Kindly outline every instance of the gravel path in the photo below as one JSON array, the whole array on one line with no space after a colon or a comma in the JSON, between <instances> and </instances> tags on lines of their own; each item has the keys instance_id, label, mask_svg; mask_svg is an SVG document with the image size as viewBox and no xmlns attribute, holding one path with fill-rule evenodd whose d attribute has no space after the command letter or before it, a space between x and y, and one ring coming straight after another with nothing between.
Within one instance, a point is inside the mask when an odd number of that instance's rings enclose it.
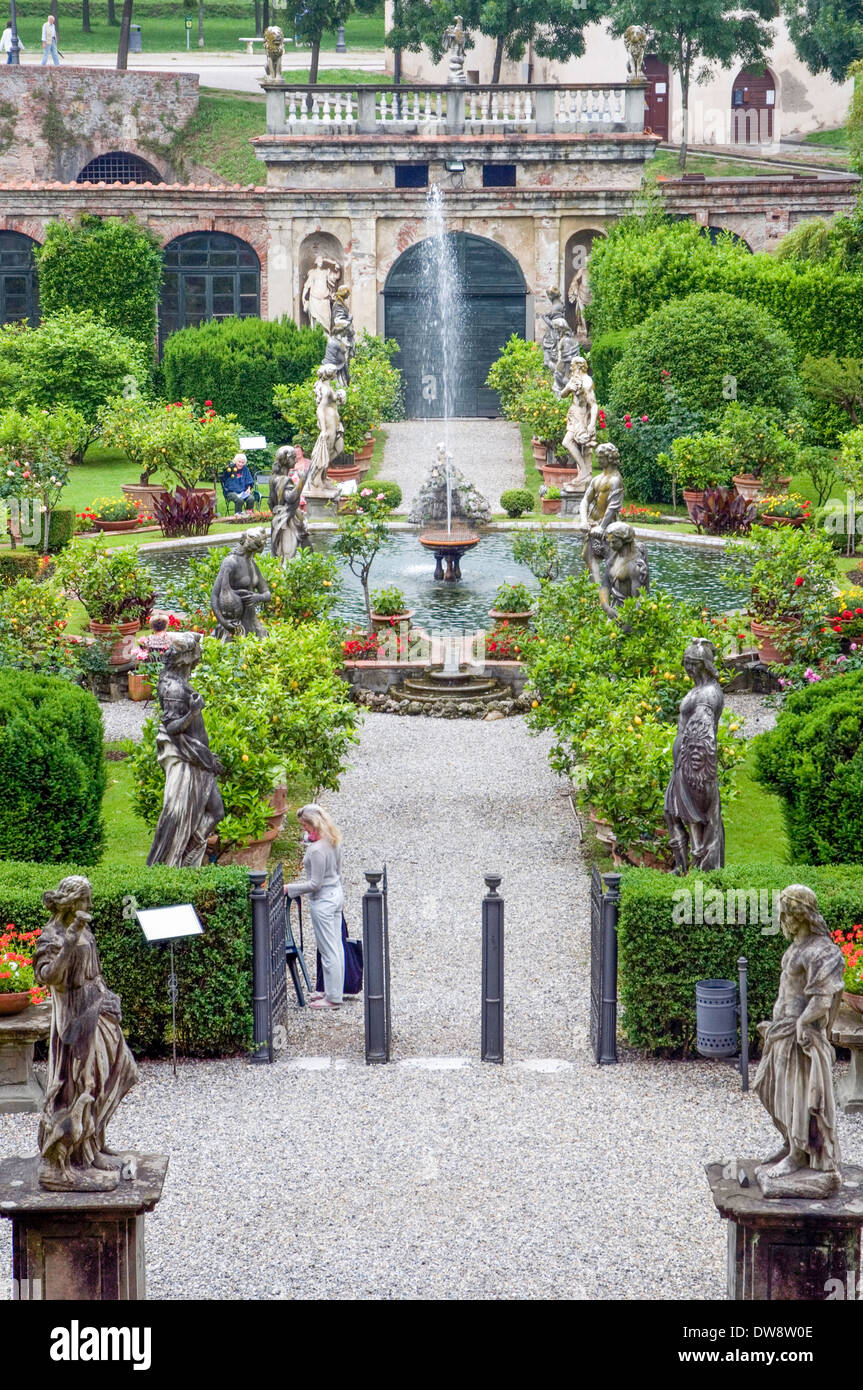
<instances>
[{"instance_id":1,"label":"gravel path","mask_svg":"<svg viewBox=\"0 0 863 1390\"><path fill-rule=\"evenodd\" d=\"M500 494L507 489L524 486L524 464L520 431L514 423L502 420L456 419L449 424L449 447L453 455L453 462L489 501L493 514L501 511ZM402 503L396 512L407 514L435 457L437 444L443 437L443 423L439 420L411 420L387 425L383 460L379 476L399 483L403 493Z\"/></svg>"},{"instance_id":2,"label":"gravel path","mask_svg":"<svg viewBox=\"0 0 863 1390\"><path fill-rule=\"evenodd\" d=\"M725 708L739 717L741 727L739 736L748 739L775 726L778 710L775 706L768 704L765 696L751 692L740 692L725 695Z\"/></svg>"},{"instance_id":3,"label":"gravel path","mask_svg":"<svg viewBox=\"0 0 863 1390\"><path fill-rule=\"evenodd\" d=\"M149 701L134 702L130 700L122 700L101 703L102 716L105 740L109 742L122 739L130 739L136 742L141 741L143 724L153 711L155 702Z\"/></svg>"}]
</instances>

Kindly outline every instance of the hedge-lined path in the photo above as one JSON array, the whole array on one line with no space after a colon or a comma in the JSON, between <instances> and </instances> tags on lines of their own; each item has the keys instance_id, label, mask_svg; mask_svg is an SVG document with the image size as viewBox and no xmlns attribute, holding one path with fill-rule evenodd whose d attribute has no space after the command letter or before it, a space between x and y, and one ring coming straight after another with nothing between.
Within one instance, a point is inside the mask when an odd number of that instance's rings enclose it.
<instances>
[{"instance_id":1,"label":"hedge-lined path","mask_svg":"<svg viewBox=\"0 0 863 1390\"><path fill-rule=\"evenodd\" d=\"M520 430L515 423L503 420L457 418L449 422L449 449L453 456L453 464L489 501L493 513L501 513L500 494L507 489L524 486L524 459ZM386 425L386 441L378 477L397 481L404 495L397 514L407 514L436 456L438 443L444 439L443 422L437 419L407 421Z\"/></svg>"}]
</instances>

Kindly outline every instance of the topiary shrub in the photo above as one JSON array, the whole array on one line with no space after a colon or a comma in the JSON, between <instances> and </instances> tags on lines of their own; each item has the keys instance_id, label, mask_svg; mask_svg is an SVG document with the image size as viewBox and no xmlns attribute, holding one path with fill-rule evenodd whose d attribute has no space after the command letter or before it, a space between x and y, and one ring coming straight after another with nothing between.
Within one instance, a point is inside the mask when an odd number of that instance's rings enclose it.
<instances>
[{"instance_id":1,"label":"topiary shrub","mask_svg":"<svg viewBox=\"0 0 863 1390\"><path fill-rule=\"evenodd\" d=\"M526 489L515 488L504 491L500 497L501 507L510 518L517 518L523 514L532 511L534 504L534 499L532 493Z\"/></svg>"},{"instance_id":2,"label":"topiary shrub","mask_svg":"<svg viewBox=\"0 0 863 1390\"><path fill-rule=\"evenodd\" d=\"M70 543L74 535L75 517L74 509L53 509L50 516L48 543L46 548L49 553L56 553ZM39 542L37 548L42 549L41 542Z\"/></svg>"},{"instance_id":3,"label":"topiary shrub","mask_svg":"<svg viewBox=\"0 0 863 1390\"><path fill-rule=\"evenodd\" d=\"M792 857L818 864L846 862L863 864L863 672L850 674L788 694L774 728L756 740L756 775L761 782L780 796Z\"/></svg>"},{"instance_id":4,"label":"topiary shrub","mask_svg":"<svg viewBox=\"0 0 863 1390\"><path fill-rule=\"evenodd\" d=\"M119 395L133 383L135 389L144 390L148 381L150 353L140 342L105 323L88 311L64 310L42 320L38 327L30 329L17 324L8 324L0 328L0 395L5 405L23 408L34 406L53 412L58 405L72 406L89 423L95 421L98 410L111 397Z\"/></svg>"},{"instance_id":5,"label":"topiary shrub","mask_svg":"<svg viewBox=\"0 0 863 1390\"><path fill-rule=\"evenodd\" d=\"M102 722L98 703L92 695L58 677L0 670L0 784L5 788L0 809L0 859L60 862L97 863L102 853L104 835L102 800L106 784Z\"/></svg>"},{"instance_id":6,"label":"topiary shrub","mask_svg":"<svg viewBox=\"0 0 863 1390\"><path fill-rule=\"evenodd\" d=\"M156 308L162 273L162 248L158 237L134 218L109 218L83 213L73 223L63 219L48 224L43 244L33 250L38 269L40 306L43 315L49 316L66 309L91 311L103 321L138 341L151 358L156 330Z\"/></svg>"},{"instance_id":7,"label":"topiary shrub","mask_svg":"<svg viewBox=\"0 0 863 1390\"><path fill-rule=\"evenodd\" d=\"M0 587L8 587L17 583L19 579L26 578L35 579L38 575L40 566L39 555L31 549L0 550Z\"/></svg>"},{"instance_id":8,"label":"topiary shrub","mask_svg":"<svg viewBox=\"0 0 863 1390\"><path fill-rule=\"evenodd\" d=\"M376 494L383 493L388 506L392 509L399 507L402 501L402 489L396 481L376 479L366 485L373 487Z\"/></svg>"}]
</instances>

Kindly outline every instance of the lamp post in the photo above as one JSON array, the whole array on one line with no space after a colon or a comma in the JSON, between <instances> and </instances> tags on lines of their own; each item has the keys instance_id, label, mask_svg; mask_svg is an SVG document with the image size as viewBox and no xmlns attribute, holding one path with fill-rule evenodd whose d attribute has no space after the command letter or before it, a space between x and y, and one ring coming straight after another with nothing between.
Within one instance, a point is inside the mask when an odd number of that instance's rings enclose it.
<instances>
[{"instance_id":1,"label":"lamp post","mask_svg":"<svg viewBox=\"0 0 863 1390\"><path fill-rule=\"evenodd\" d=\"M345 30L344 15L342 14L339 21L337 29L337 35L336 52L341 54L347 52L345 37Z\"/></svg>"},{"instance_id":2,"label":"lamp post","mask_svg":"<svg viewBox=\"0 0 863 1390\"><path fill-rule=\"evenodd\" d=\"M20 59L19 55L20 45L17 29L17 22L16 5L15 0L10 0L11 6L11 30L10 63L14 65L20 65Z\"/></svg>"}]
</instances>

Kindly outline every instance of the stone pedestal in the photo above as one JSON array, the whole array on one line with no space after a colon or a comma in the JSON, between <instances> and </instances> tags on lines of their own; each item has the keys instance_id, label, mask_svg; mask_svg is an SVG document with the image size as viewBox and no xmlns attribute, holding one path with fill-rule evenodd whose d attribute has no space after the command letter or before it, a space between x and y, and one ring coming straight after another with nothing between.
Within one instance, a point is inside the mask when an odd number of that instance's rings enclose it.
<instances>
[{"instance_id":1,"label":"stone pedestal","mask_svg":"<svg viewBox=\"0 0 863 1390\"><path fill-rule=\"evenodd\" d=\"M50 1031L51 1005L47 1004L32 1005L21 1013L0 1018L0 1113L39 1113L44 1101L44 1091L33 1069L34 1043L47 1039Z\"/></svg>"},{"instance_id":2,"label":"stone pedestal","mask_svg":"<svg viewBox=\"0 0 863 1390\"><path fill-rule=\"evenodd\" d=\"M836 1093L839 1104L847 1114L863 1113L863 1015L850 1007L842 1007L830 1031L832 1044L849 1049L851 1054L848 1074L836 1082Z\"/></svg>"},{"instance_id":3,"label":"stone pedestal","mask_svg":"<svg viewBox=\"0 0 863 1390\"><path fill-rule=\"evenodd\" d=\"M805 1200L794 1198L764 1198L754 1176L759 1160L744 1160L732 1165L733 1171L745 1173L749 1186L742 1185L737 1177L725 1176L725 1166L718 1163L705 1167L712 1195L720 1215L728 1221L727 1297L736 1301L821 1301L828 1298L830 1280L839 1282L847 1298L859 1298L861 1269L861 1228L863 1224L863 1167L842 1165L843 1187L834 1197L824 1200Z\"/></svg>"},{"instance_id":4,"label":"stone pedestal","mask_svg":"<svg viewBox=\"0 0 863 1390\"><path fill-rule=\"evenodd\" d=\"M573 483L567 484L565 489L561 489L561 502L560 515L576 517L580 515L581 502L590 482L586 479L583 485Z\"/></svg>"},{"instance_id":5,"label":"stone pedestal","mask_svg":"<svg viewBox=\"0 0 863 1390\"><path fill-rule=\"evenodd\" d=\"M137 1177L121 1181L115 1191L98 1193L46 1192L37 1183L38 1157L13 1157L0 1162L0 1215L13 1222L13 1297L25 1301L131 1301L145 1299L144 1215L155 1207L161 1195L168 1162L166 1155L141 1155L137 1157Z\"/></svg>"},{"instance_id":6,"label":"stone pedestal","mask_svg":"<svg viewBox=\"0 0 863 1390\"><path fill-rule=\"evenodd\" d=\"M306 509L309 519L324 519L335 520L336 508L331 505L338 494L335 488L306 487L303 494L306 501Z\"/></svg>"}]
</instances>

